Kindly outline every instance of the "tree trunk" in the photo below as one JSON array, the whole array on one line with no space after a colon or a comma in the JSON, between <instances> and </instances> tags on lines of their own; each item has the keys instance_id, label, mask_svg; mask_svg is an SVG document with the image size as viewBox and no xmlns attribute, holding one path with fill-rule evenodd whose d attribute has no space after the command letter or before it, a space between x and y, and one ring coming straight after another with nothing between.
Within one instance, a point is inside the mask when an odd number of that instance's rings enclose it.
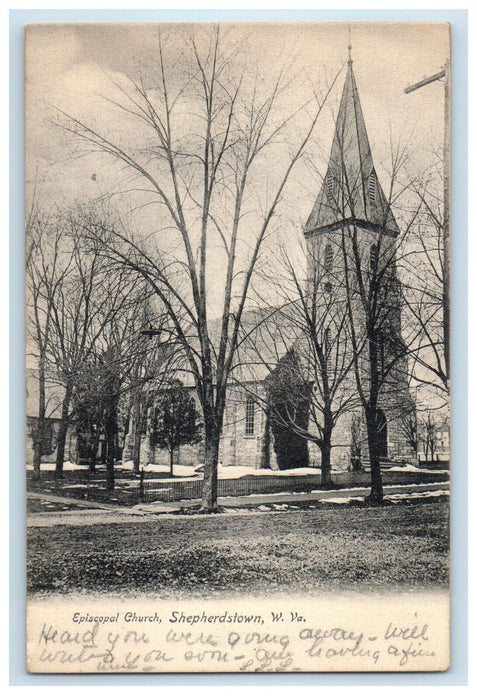
<instances>
[{"instance_id":1,"label":"tree trunk","mask_svg":"<svg viewBox=\"0 0 477 700\"><path fill-rule=\"evenodd\" d=\"M69 422L69 412L71 396L71 388L67 386L62 405L62 409L57 438L57 453L55 471L55 478L59 479L63 479L63 466L65 454L66 438Z\"/></svg>"},{"instance_id":2,"label":"tree trunk","mask_svg":"<svg viewBox=\"0 0 477 700\"><path fill-rule=\"evenodd\" d=\"M150 442L148 452L148 463L151 464L155 464L156 460L156 452L155 445Z\"/></svg>"},{"instance_id":3,"label":"tree trunk","mask_svg":"<svg viewBox=\"0 0 477 700\"><path fill-rule=\"evenodd\" d=\"M33 434L34 445L33 468L33 480L39 480L40 478L42 447L42 439L44 432L46 408L45 381L44 361L40 357L39 368L38 383L39 393L38 416L37 424Z\"/></svg>"},{"instance_id":4,"label":"tree trunk","mask_svg":"<svg viewBox=\"0 0 477 700\"><path fill-rule=\"evenodd\" d=\"M109 425L106 431L107 450L106 463L106 487L109 492L113 492L115 485L114 468L115 446L115 432Z\"/></svg>"},{"instance_id":5,"label":"tree trunk","mask_svg":"<svg viewBox=\"0 0 477 700\"><path fill-rule=\"evenodd\" d=\"M32 480L36 481L40 480L41 460L41 437L43 425L43 421L39 418L35 429L34 440L33 468Z\"/></svg>"},{"instance_id":6,"label":"tree trunk","mask_svg":"<svg viewBox=\"0 0 477 700\"><path fill-rule=\"evenodd\" d=\"M96 473L96 465L97 455L99 444L99 433L97 430L93 435L90 442L90 451L88 465L90 475Z\"/></svg>"},{"instance_id":7,"label":"tree trunk","mask_svg":"<svg viewBox=\"0 0 477 700\"><path fill-rule=\"evenodd\" d=\"M265 410L265 423L264 427L262 445L260 467L263 469L270 469L270 460L271 438L270 414L270 410L267 405L267 407Z\"/></svg>"},{"instance_id":8,"label":"tree trunk","mask_svg":"<svg viewBox=\"0 0 477 700\"><path fill-rule=\"evenodd\" d=\"M331 476L331 442L333 425L331 415L331 413L327 410L324 414L324 421L322 439L320 443L321 457L321 485L327 487L331 486L333 484Z\"/></svg>"},{"instance_id":9,"label":"tree trunk","mask_svg":"<svg viewBox=\"0 0 477 700\"><path fill-rule=\"evenodd\" d=\"M367 431L370 464L371 478L371 490L369 496L365 499L369 503L382 503L383 499L383 492L382 479L378 449L379 442L378 438L377 409L368 408L366 411Z\"/></svg>"},{"instance_id":10,"label":"tree trunk","mask_svg":"<svg viewBox=\"0 0 477 700\"><path fill-rule=\"evenodd\" d=\"M325 439L324 437L320 445L321 457L321 486L332 486L333 482L331 476L331 434Z\"/></svg>"},{"instance_id":11,"label":"tree trunk","mask_svg":"<svg viewBox=\"0 0 477 700\"><path fill-rule=\"evenodd\" d=\"M32 481L39 481L40 479L42 448L42 439L44 423L44 419L39 416L33 428L32 434L33 440L33 468Z\"/></svg>"},{"instance_id":12,"label":"tree trunk","mask_svg":"<svg viewBox=\"0 0 477 700\"><path fill-rule=\"evenodd\" d=\"M141 432L141 422L142 424L141 415L141 400L139 396L135 407L134 418L134 433L133 452L132 456L133 462L133 473L138 476L140 472L140 463L141 441L142 437Z\"/></svg>"},{"instance_id":13,"label":"tree trunk","mask_svg":"<svg viewBox=\"0 0 477 700\"><path fill-rule=\"evenodd\" d=\"M137 476L140 472L140 463L141 441L141 433L139 429L135 431L133 449L133 473Z\"/></svg>"},{"instance_id":14,"label":"tree trunk","mask_svg":"<svg viewBox=\"0 0 477 700\"><path fill-rule=\"evenodd\" d=\"M169 448L169 463L170 475L173 476L173 460L174 456L173 455L173 447Z\"/></svg>"},{"instance_id":15,"label":"tree trunk","mask_svg":"<svg viewBox=\"0 0 477 700\"><path fill-rule=\"evenodd\" d=\"M211 513L218 511L217 500L218 454L219 456L220 431L215 426L211 428L205 428L205 456L204 469L203 494L201 512Z\"/></svg>"}]
</instances>

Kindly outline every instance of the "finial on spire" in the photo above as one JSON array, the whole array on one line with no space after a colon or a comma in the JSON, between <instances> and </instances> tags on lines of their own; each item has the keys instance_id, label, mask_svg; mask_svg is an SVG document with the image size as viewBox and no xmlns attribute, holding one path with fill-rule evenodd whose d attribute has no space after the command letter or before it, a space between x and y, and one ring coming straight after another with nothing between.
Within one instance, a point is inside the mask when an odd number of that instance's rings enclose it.
<instances>
[{"instance_id":1,"label":"finial on spire","mask_svg":"<svg viewBox=\"0 0 477 700\"><path fill-rule=\"evenodd\" d=\"M351 42L351 29L349 26L348 31L348 65L351 66L353 62L351 56L351 51L352 47Z\"/></svg>"}]
</instances>

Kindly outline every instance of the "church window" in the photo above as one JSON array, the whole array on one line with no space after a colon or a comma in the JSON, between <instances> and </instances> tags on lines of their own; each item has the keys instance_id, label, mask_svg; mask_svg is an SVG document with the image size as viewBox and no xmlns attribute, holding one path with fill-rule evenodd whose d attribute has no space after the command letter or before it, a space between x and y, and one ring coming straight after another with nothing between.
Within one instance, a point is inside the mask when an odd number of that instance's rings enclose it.
<instances>
[{"instance_id":1,"label":"church window","mask_svg":"<svg viewBox=\"0 0 477 700\"><path fill-rule=\"evenodd\" d=\"M369 199L372 204L376 204L376 176L374 172L372 172L369 177L368 184Z\"/></svg>"},{"instance_id":2,"label":"church window","mask_svg":"<svg viewBox=\"0 0 477 700\"><path fill-rule=\"evenodd\" d=\"M245 435L251 436L255 434L255 413L256 405L254 399L251 397L247 397L246 402L245 428Z\"/></svg>"},{"instance_id":3,"label":"church window","mask_svg":"<svg viewBox=\"0 0 477 700\"><path fill-rule=\"evenodd\" d=\"M324 260L324 271L328 274L332 272L333 264L333 250L332 246L329 242L325 247Z\"/></svg>"},{"instance_id":4,"label":"church window","mask_svg":"<svg viewBox=\"0 0 477 700\"><path fill-rule=\"evenodd\" d=\"M377 245L373 244L370 248L370 255L369 262L370 272L374 274L377 270L378 264L378 249Z\"/></svg>"},{"instance_id":5,"label":"church window","mask_svg":"<svg viewBox=\"0 0 477 700\"><path fill-rule=\"evenodd\" d=\"M324 290L325 294L331 294L332 288L332 286L330 282L326 282L324 285Z\"/></svg>"}]
</instances>

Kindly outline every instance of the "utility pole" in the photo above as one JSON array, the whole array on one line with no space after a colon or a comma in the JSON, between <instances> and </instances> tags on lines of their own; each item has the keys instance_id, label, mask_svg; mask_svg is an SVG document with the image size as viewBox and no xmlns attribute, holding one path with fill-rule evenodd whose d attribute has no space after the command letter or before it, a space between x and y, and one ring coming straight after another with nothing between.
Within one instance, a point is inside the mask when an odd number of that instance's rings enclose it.
<instances>
[{"instance_id":1,"label":"utility pole","mask_svg":"<svg viewBox=\"0 0 477 700\"><path fill-rule=\"evenodd\" d=\"M407 94L427 85L443 79L444 83L444 192L443 217L443 255L444 259L443 272L443 314L444 336L444 357L448 388L450 380L450 115L450 64L448 59L441 71L412 85L405 88L404 92Z\"/></svg>"}]
</instances>

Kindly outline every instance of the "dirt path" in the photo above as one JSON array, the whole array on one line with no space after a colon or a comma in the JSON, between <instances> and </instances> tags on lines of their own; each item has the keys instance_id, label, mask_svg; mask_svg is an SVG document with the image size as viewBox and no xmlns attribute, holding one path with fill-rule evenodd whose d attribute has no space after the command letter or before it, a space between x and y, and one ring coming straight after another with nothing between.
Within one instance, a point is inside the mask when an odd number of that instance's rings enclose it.
<instances>
[{"instance_id":1,"label":"dirt path","mask_svg":"<svg viewBox=\"0 0 477 700\"><path fill-rule=\"evenodd\" d=\"M76 505L86 509L99 509L112 510L123 509L125 508L114 504L109 504L92 501L86 501L83 499L76 499L69 497L50 494L39 492L27 491L26 494L27 498L44 500L51 502Z\"/></svg>"}]
</instances>

